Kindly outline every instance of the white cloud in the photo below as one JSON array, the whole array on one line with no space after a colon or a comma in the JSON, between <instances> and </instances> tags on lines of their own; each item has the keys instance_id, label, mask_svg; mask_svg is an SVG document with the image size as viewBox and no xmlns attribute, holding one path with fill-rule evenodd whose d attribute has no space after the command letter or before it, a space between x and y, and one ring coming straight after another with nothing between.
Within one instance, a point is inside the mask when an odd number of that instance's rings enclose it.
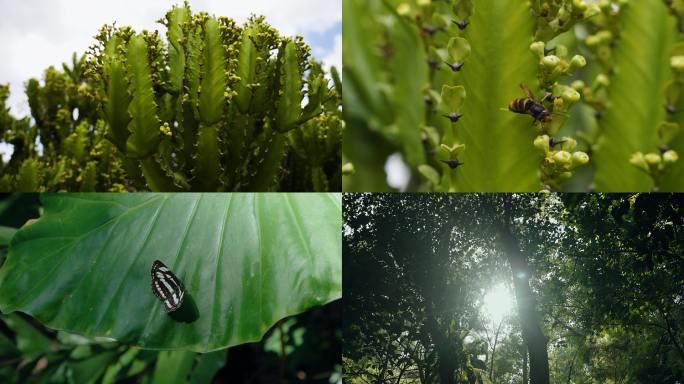
<instances>
[{"instance_id":1,"label":"white cloud","mask_svg":"<svg viewBox=\"0 0 684 384\"><path fill-rule=\"evenodd\" d=\"M5 163L9 162L11 155L13 152L13 145L4 142L0 142L0 155Z\"/></svg>"},{"instance_id":2,"label":"white cloud","mask_svg":"<svg viewBox=\"0 0 684 384\"><path fill-rule=\"evenodd\" d=\"M337 70L340 77L342 76L342 36L343 35L339 34L334 37L334 44L333 48L322 60L325 71L329 73L331 66L335 66Z\"/></svg>"},{"instance_id":3,"label":"white cloud","mask_svg":"<svg viewBox=\"0 0 684 384\"><path fill-rule=\"evenodd\" d=\"M182 5L182 1L158 0L121 0L113 1L91 0L21 0L0 0L0 58L0 84L10 83L10 96L7 103L15 117L20 118L30 114L23 84L31 78L42 79L43 71L51 66L61 69L63 62L71 63L72 54L77 51L79 56L95 43L93 37L104 24L112 24L115 20L117 26L131 25L138 33L144 29L165 32L166 27L154 22L162 17L174 5ZM284 36L302 35L307 43L311 44L307 36L321 34L340 23L342 16L342 0L226 0L222 1L194 0L189 4L194 14L203 11L212 15L232 18L241 26L251 14L266 16L266 20ZM331 41L324 46L312 46L313 51L322 50L325 63L340 66L341 62L341 36L335 36L334 50L330 49Z\"/></svg>"}]
</instances>

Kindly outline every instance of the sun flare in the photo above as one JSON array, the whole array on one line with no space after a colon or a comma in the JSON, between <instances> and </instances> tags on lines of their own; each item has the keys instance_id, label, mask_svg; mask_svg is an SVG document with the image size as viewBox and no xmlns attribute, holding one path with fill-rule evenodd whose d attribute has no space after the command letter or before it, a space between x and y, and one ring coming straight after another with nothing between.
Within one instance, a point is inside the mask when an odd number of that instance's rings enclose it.
<instances>
[{"instance_id":1,"label":"sun flare","mask_svg":"<svg viewBox=\"0 0 684 384\"><path fill-rule=\"evenodd\" d=\"M504 285L499 284L489 293L485 296L484 305L485 310L492 318L496 322L500 321L503 316L510 310L513 304L513 299Z\"/></svg>"}]
</instances>

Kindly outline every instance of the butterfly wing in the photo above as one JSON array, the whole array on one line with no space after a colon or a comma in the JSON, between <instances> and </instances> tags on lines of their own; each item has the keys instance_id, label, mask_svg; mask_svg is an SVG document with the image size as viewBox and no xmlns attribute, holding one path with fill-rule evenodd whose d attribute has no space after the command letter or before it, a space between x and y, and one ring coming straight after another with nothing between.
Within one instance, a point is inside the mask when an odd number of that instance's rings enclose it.
<instances>
[{"instance_id":1,"label":"butterfly wing","mask_svg":"<svg viewBox=\"0 0 684 384\"><path fill-rule=\"evenodd\" d=\"M157 260L153 264L151 271L152 282L151 283L151 288L154 294L161 300L165 300L164 307L164 311L169 312L175 310L182 304L184 297L184 290L181 283L169 268L164 265L161 261Z\"/></svg>"},{"instance_id":2,"label":"butterfly wing","mask_svg":"<svg viewBox=\"0 0 684 384\"><path fill-rule=\"evenodd\" d=\"M178 286L176 290L165 300L164 305L164 309L167 313L175 310L179 308L183 303L185 293L182 286Z\"/></svg>"}]
</instances>

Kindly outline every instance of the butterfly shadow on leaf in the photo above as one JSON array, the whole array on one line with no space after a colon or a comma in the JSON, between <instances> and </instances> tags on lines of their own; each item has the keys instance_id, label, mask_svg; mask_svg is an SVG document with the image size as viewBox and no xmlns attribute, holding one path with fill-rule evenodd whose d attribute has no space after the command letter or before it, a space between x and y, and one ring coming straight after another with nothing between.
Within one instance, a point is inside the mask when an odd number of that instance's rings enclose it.
<instances>
[{"instance_id":1,"label":"butterfly shadow on leaf","mask_svg":"<svg viewBox=\"0 0 684 384\"><path fill-rule=\"evenodd\" d=\"M188 294L182 281L178 279L174 273L164 263L159 260L155 260L150 271L151 279L151 289L154 295L159 299L164 301L163 309L174 320L178 322L192 323L199 319L199 311L195 302L191 295Z\"/></svg>"},{"instance_id":2,"label":"butterfly shadow on leaf","mask_svg":"<svg viewBox=\"0 0 684 384\"><path fill-rule=\"evenodd\" d=\"M194 322L198 320L200 316L198 308L195 301L193 297L186 292L185 297L183 303L180 308L174 311L168 313L169 317L175 321L189 324Z\"/></svg>"}]
</instances>

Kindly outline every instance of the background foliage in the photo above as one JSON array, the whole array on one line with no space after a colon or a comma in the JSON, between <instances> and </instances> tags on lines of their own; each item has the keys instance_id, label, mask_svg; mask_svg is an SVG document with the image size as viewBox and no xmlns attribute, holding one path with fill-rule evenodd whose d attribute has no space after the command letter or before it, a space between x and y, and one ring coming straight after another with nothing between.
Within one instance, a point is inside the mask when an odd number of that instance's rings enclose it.
<instances>
[{"instance_id":1,"label":"background foliage","mask_svg":"<svg viewBox=\"0 0 684 384\"><path fill-rule=\"evenodd\" d=\"M317 383L341 383L341 341L340 302L336 301L322 307L318 307L284 320L267 332L262 341L245 344L205 354L185 350L169 351L158 351L135 349L114 340L106 338L91 338L64 331L55 331L45 327L36 320L20 312L0 316L0 379L5 383L231 383L239 382L272 383L280 380Z\"/></svg>"},{"instance_id":2,"label":"background foliage","mask_svg":"<svg viewBox=\"0 0 684 384\"><path fill-rule=\"evenodd\" d=\"M344 313L344 374L349 383L383 382L396 383L528 383L636 383L653 382L673 384L684 377L683 330L684 269L684 201L682 195L639 194L635 195L382 195L345 195L343 255ZM499 283L515 293L517 305L497 324L484 310L483 297ZM525 266L512 259L504 236L491 221L504 216L510 212L509 229L525 259ZM533 359L533 344L543 347L547 369ZM542 335L541 342L524 329L537 322ZM529 284L531 298L520 294L519 283ZM534 316L525 316L531 307Z\"/></svg>"}]
</instances>

